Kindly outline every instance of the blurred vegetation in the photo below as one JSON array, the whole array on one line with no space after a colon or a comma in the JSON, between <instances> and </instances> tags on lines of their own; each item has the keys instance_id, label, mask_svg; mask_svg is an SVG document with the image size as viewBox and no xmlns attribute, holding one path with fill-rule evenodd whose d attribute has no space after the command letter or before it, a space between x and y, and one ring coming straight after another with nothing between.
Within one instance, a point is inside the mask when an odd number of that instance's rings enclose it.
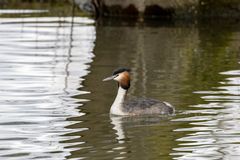
<instances>
[{"instance_id":1,"label":"blurred vegetation","mask_svg":"<svg viewBox=\"0 0 240 160\"><path fill-rule=\"evenodd\" d=\"M199 16L204 17L212 17L216 18L217 17L226 18L230 17L239 18L240 14L240 1L238 0L200 0L199 3Z\"/></svg>"},{"instance_id":2,"label":"blurred vegetation","mask_svg":"<svg viewBox=\"0 0 240 160\"><path fill-rule=\"evenodd\" d=\"M240 0L171 0L167 1L159 0L152 0L140 1L134 0L130 1L124 0L121 1L117 0L99 0L95 1L87 0L75 0L76 3L80 4L80 6L89 6L93 2L96 9L95 12L96 15L111 17L138 17L143 18L141 17L148 18L169 18L182 19L193 18L191 19L200 18L232 18L239 19L240 15ZM85 10L88 11L89 7L85 7Z\"/></svg>"},{"instance_id":3,"label":"blurred vegetation","mask_svg":"<svg viewBox=\"0 0 240 160\"><path fill-rule=\"evenodd\" d=\"M169 6L165 9L172 8L173 12L172 16L176 18L197 18L195 17L202 18L206 18L204 17L211 18L238 18L239 20L240 14L240 0L205 0L191 1L191 3L185 0L183 0L176 4L175 1L167 2L166 3ZM0 0L0 9L45 9L49 11L48 13L43 13L40 15L45 15L52 16L50 15L61 16L72 16L72 9L75 5L75 15L85 16L89 16L89 13L84 12L80 11L79 7L75 3L74 5L75 0ZM115 9L111 10L112 7L108 7L107 10L108 13L111 17L111 13L114 15L115 13ZM161 16L166 12L160 12ZM151 0L146 2L151 3ZM164 4L165 2L160 2ZM118 9L116 11L118 14ZM8 16L13 16L12 14ZM110 10L113 12L109 12ZM84 1L79 1L82 2Z\"/></svg>"},{"instance_id":4,"label":"blurred vegetation","mask_svg":"<svg viewBox=\"0 0 240 160\"><path fill-rule=\"evenodd\" d=\"M81 12L79 8L74 5L74 3L71 3L71 0L0 0L0 9L20 9L47 10L48 12L39 13L35 13L39 16L72 16L73 14L73 6L74 8L74 15L77 16L86 16L86 13ZM1 15L0 13L0 16L8 17L21 16L33 16L33 14L32 13L28 15L29 14L22 14L22 15L18 13L17 15L13 14L7 14Z\"/></svg>"}]
</instances>

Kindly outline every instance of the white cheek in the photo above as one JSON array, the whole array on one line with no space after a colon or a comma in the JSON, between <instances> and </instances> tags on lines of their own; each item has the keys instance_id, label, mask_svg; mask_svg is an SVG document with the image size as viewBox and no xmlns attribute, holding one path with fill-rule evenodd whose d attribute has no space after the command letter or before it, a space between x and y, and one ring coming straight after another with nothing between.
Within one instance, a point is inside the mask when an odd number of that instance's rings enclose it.
<instances>
[{"instance_id":1,"label":"white cheek","mask_svg":"<svg viewBox=\"0 0 240 160\"><path fill-rule=\"evenodd\" d=\"M113 79L116 81L120 81L120 77L118 76Z\"/></svg>"},{"instance_id":2,"label":"white cheek","mask_svg":"<svg viewBox=\"0 0 240 160\"><path fill-rule=\"evenodd\" d=\"M122 76L123 75L118 75L118 76L114 78L114 80L119 82L120 80L121 82Z\"/></svg>"}]
</instances>

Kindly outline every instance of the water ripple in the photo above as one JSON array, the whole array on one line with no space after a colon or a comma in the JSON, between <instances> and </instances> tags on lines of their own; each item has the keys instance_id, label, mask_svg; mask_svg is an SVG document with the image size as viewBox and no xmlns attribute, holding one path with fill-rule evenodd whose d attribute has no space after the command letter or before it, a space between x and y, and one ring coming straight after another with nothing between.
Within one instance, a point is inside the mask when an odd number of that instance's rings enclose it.
<instances>
[{"instance_id":1,"label":"water ripple","mask_svg":"<svg viewBox=\"0 0 240 160\"><path fill-rule=\"evenodd\" d=\"M78 131L82 131L86 129L70 129L65 127L75 123L74 121L66 121L67 118L74 116L82 116L86 113L79 113L77 107L81 106L84 99L75 99L71 97L88 93L87 91L82 91L76 90L82 86L81 82L85 79L81 78L89 73L88 69L94 55L92 52L95 39L95 29L91 24L94 22L90 19L77 17L73 19L70 17L35 17L33 18L1 18L0 23L0 67L1 71L0 82L0 126L1 130L0 137L0 157L8 158L29 159L62 159L69 154L70 149L63 149L66 145L60 141L70 140L63 135ZM0 13L15 13L3 9ZM24 13L32 13L32 11L25 10Z\"/></svg>"},{"instance_id":2,"label":"water ripple","mask_svg":"<svg viewBox=\"0 0 240 160\"><path fill-rule=\"evenodd\" d=\"M221 159L225 157L224 159L238 159L240 151L239 143L240 143L239 137L240 131L240 110L239 112L240 100L239 96L240 94L240 70L234 70L230 71L224 72L219 73L227 76L224 81L225 82L220 82L221 86L213 88L215 91L198 91L193 93L201 95L201 98L210 103L205 104L199 104L190 107L196 108L201 110L193 110L187 111L189 117L175 119L174 121L188 122L193 126L188 128L180 128L175 130L175 132L187 132L186 136L177 139L178 142L180 142L180 146L173 149L175 151L171 154L178 157L174 159Z\"/></svg>"}]
</instances>

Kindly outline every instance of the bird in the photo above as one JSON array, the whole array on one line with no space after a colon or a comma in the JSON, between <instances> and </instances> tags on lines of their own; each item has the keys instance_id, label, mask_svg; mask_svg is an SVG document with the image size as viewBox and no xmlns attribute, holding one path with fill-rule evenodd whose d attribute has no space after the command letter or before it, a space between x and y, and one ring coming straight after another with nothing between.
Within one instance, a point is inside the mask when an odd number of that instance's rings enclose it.
<instances>
[{"instance_id":1,"label":"bird","mask_svg":"<svg viewBox=\"0 0 240 160\"><path fill-rule=\"evenodd\" d=\"M170 115L174 114L175 110L175 109L172 105L167 102L161 101L155 99L149 98L136 98L131 100L127 100L127 93L130 87L130 83L131 79L130 78L130 74L131 70L125 67L121 67L114 70L112 75L102 80L104 81L108 81L112 80L117 81L118 86L118 90L117 95L112 105L111 104L110 113L112 115L126 116L145 115Z\"/></svg>"}]
</instances>

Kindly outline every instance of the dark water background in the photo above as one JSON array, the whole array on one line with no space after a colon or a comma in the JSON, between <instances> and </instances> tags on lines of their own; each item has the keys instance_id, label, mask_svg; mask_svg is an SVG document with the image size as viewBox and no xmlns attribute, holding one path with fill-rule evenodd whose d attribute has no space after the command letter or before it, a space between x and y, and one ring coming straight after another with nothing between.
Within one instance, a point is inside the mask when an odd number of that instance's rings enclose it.
<instances>
[{"instance_id":1,"label":"dark water background","mask_svg":"<svg viewBox=\"0 0 240 160\"><path fill-rule=\"evenodd\" d=\"M153 21L144 23L110 20L97 22L90 18L82 17L78 15L72 16L73 11L63 16L63 12L52 13L46 8L32 9L4 9L0 10L0 123L0 159L126 159L240 159L240 153L240 66L240 27L239 23L222 21L218 22L205 21L191 22L174 22L162 23ZM132 70L132 81L129 96L141 96L150 97L167 101L176 106L176 116L166 117L151 116L145 117L109 117L109 109L117 91L115 83L104 83L100 81L119 66L129 66Z\"/></svg>"}]
</instances>

